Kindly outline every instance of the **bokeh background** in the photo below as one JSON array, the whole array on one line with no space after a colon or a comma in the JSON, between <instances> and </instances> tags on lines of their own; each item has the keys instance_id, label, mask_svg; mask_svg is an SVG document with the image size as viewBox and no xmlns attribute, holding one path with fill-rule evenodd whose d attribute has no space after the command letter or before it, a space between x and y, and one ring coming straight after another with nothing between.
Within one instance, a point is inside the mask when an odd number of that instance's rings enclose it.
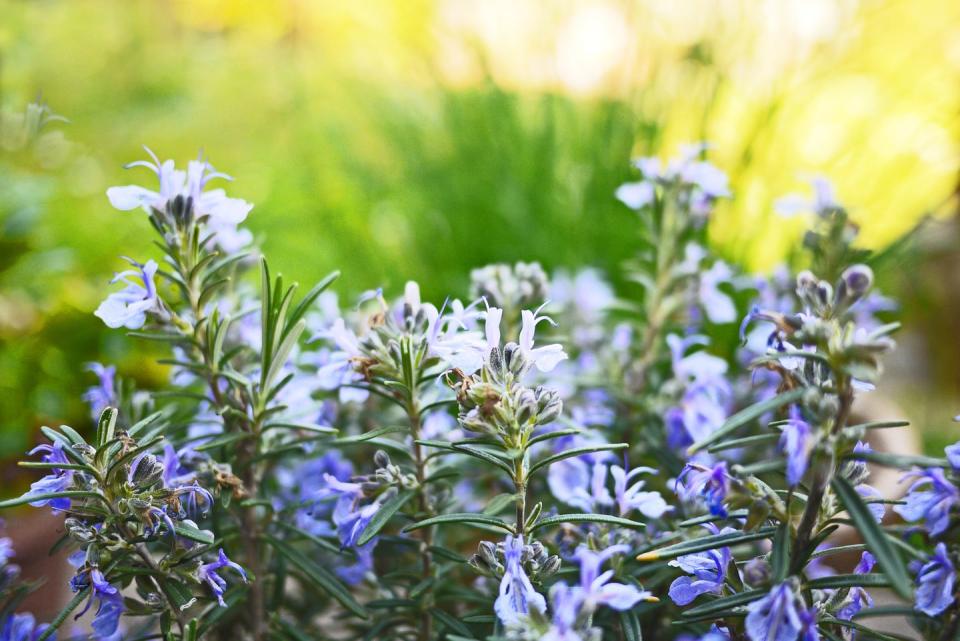
<instances>
[{"instance_id":1,"label":"bokeh background","mask_svg":"<svg viewBox=\"0 0 960 641\"><path fill-rule=\"evenodd\" d=\"M257 204L248 221L277 271L305 283L340 268L342 297L379 285L397 293L406 279L419 279L430 298L464 292L470 268L494 261L539 260L549 269L598 266L616 280L619 268L636 248L632 214L612 197L616 186L631 177L629 158L644 153L670 154L684 141L710 141L710 159L729 173L736 199L721 204L711 225L711 241L726 259L762 272L791 257L805 222L776 216L772 203L817 173L829 175L862 228L863 245L881 250L927 219L897 263L878 276L884 290L900 298L906 327L881 393L916 422L930 451L958 438L950 418L960 411L960 262L956 196L960 166L960 4L954 0L314 0L259 1L195 0L0 0L0 104L9 120L37 95L71 122L53 127L36 153L0 159L0 460L22 454L43 424L90 425L80 394L93 381L82 365L91 359L117 363L122 374L149 388L166 376L145 346L106 329L92 314L122 256L147 257L151 244L141 214L114 212L103 195L107 186L150 180L146 170L123 171L122 164L145 156L141 144L181 163L203 152L217 168L236 176L231 192ZM24 480L2 465L1 494L12 494Z\"/></svg>"}]
</instances>

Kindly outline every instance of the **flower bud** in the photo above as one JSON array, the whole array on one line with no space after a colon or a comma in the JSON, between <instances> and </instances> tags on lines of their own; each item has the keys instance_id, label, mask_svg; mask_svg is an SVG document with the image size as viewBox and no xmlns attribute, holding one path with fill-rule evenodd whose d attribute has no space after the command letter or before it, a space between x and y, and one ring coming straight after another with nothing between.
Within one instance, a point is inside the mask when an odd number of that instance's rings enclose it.
<instances>
[{"instance_id":1,"label":"flower bud","mask_svg":"<svg viewBox=\"0 0 960 641\"><path fill-rule=\"evenodd\" d=\"M379 468L386 468L391 465L391 461L389 455L385 451L381 450L377 450L374 455L374 461L375 465Z\"/></svg>"},{"instance_id":2,"label":"flower bud","mask_svg":"<svg viewBox=\"0 0 960 641\"><path fill-rule=\"evenodd\" d=\"M132 465L130 479L132 485L142 488L148 488L160 482L164 473L164 466L153 454L148 454L137 460L136 458Z\"/></svg>"},{"instance_id":3,"label":"flower bud","mask_svg":"<svg viewBox=\"0 0 960 641\"><path fill-rule=\"evenodd\" d=\"M836 305L844 307L849 307L866 295L872 286L874 278L871 268L862 264L857 264L846 269L841 276L837 289Z\"/></svg>"},{"instance_id":4,"label":"flower bud","mask_svg":"<svg viewBox=\"0 0 960 641\"><path fill-rule=\"evenodd\" d=\"M743 567L743 579L746 584L755 588L763 586L769 583L771 576L771 568L767 561L759 557L751 560Z\"/></svg>"},{"instance_id":5,"label":"flower bud","mask_svg":"<svg viewBox=\"0 0 960 641\"><path fill-rule=\"evenodd\" d=\"M543 564L539 574L540 578L546 578L555 574L558 572L561 566L561 558L556 555L549 556Z\"/></svg>"}]
</instances>

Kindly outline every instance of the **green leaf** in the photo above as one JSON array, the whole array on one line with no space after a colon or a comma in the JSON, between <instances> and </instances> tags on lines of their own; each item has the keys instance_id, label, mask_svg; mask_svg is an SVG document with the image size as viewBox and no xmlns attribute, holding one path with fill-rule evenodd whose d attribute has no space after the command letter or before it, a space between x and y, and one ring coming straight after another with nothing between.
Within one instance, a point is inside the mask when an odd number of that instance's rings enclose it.
<instances>
[{"instance_id":1,"label":"green leaf","mask_svg":"<svg viewBox=\"0 0 960 641\"><path fill-rule=\"evenodd\" d=\"M936 467L945 468L949 467L949 463L946 459L915 455L903 455L884 452L857 452L859 453L849 455L847 458L855 460L862 460L890 467L902 469L908 469L915 466L922 467Z\"/></svg>"},{"instance_id":2,"label":"green leaf","mask_svg":"<svg viewBox=\"0 0 960 641\"><path fill-rule=\"evenodd\" d=\"M498 528L510 533L514 533L514 528L503 520L493 517L469 513L452 513L432 517L406 526L402 531L407 532L413 531L421 528L439 524L457 523L476 524L485 525Z\"/></svg>"},{"instance_id":3,"label":"green leaf","mask_svg":"<svg viewBox=\"0 0 960 641\"><path fill-rule=\"evenodd\" d=\"M576 428L571 428L567 429L557 430L543 433L530 439L527 443L527 449L538 443L553 439L572 435L581 434L583 430Z\"/></svg>"},{"instance_id":4,"label":"green leaf","mask_svg":"<svg viewBox=\"0 0 960 641\"><path fill-rule=\"evenodd\" d=\"M909 641L913 638L896 635L887 634L865 626L856 622L838 619L831 617L825 617L820 620L824 623L829 623L861 632L868 638L875 639L879 641Z\"/></svg>"},{"instance_id":5,"label":"green leaf","mask_svg":"<svg viewBox=\"0 0 960 641\"><path fill-rule=\"evenodd\" d=\"M912 581L903 560L876 521L873 515L856 490L846 479L838 476L831 481L833 488L871 552L876 558L880 568L890 580L891 586L901 597L909 600L912 596Z\"/></svg>"},{"instance_id":6,"label":"green leaf","mask_svg":"<svg viewBox=\"0 0 960 641\"><path fill-rule=\"evenodd\" d=\"M118 409L111 407L106 407L100 415L96 432L96 447L100 448L113 439L115 431Z\"/></svg>"},{"instance_id":7,"label":"green leaf","mask_svg":"<svg viewBox=\"0 0 960 641\"><path fill-rule=\"evenodd\" d=\"M93 498L98 499L106 503L106 499L97 492L77 490L70 490L68 491L54 492L31 495L26 494L20 497L0 502L0 509L4 509L38 501L59 498Z\"/></svg>"},{"instance_id":8,"label":"green leaf","mask_svg":"<svg viewBox=\"0 0 960 641\"><path fill-rule=\"evenodd\" d=\"M514 471L508 463L494 453L471 445L452 445L455 451L465 454L496 466L502 469L512 476Z\"/></svg>"},{"instance_id":9,"label":"green leaf","mask_svg":"<svg viewBox=\"0 0 960 641\"><path fill-rule=\"evenodd\" d=\"M623 449L630 446L626 443L616 443L614 444L603 444L570 449L545 458L537 462L530 467L528 474L529 477L538 470L561 460L586 454L597 452Z\"/></svg>"},{"instance_id":10,"label":"green leaf","mask_svg":"<svg viewBox=\"0 0 960 641\"><path fill-rule=\"evenodd\" d=\"M71 441L71 444L76 445L81 444L85 445L87 444L84 438L75 430L71 427L66 425L61 425L60 428L61 432ZM103 416L101 414L101 420L103 420ZM104 410L105 413L108 410Z\"/></svg>"},{"instance_id":11,"label":"green leaf","mask_svg":"<svg viewBox=\"0 0 960 641\"><path fill-rule=\"evenodd\" d=\"M764 527L752 532L735 532L716 534L685 541L672 545L640 554L637 558L642 561L651 561L672 559L680 556L708 550L771 538L775 535L776 527Z\"/></svg>"},{"instance_id":12,"label":"green leaf","mask_svg":"<svg viewBox=\"0 0 960 641\"><path fill-rule=\"evenodd\" d=\"M486 506L483 510L483 514L493 516L498 514L503 511L506 507L514 503L517 499L517 495L512 493L502 493L489 500Z\"/></svg>"},{"instance_id":13,"label":"green leaf","mask_svg":"<svg viewBox=\"0 0 960 641\"><path fill-rule=\"evenodd\" d=\"M531 531L564 523L578 523L585 522L600 523L633 529L644 529L646 526L642 523L619 517L601 514L597 514L576 513L574 514L562 514L548 517L541 520L534 524L530 529Z\"/></svg>"},{"instance_id":14,"label":"green leaf","mask_svg":"<svg viewBox=\"0 0 960 641\"><path fill-rule=\"evenodd\" d=\"M780 394L768 400L750 406L728 418L721 427L703 439L693 444L688 450L688 454L693 454L722 439L741 427L757 419L766 413L800 400L805 392L804 388L798 388Z\"/></svg>"},{"instance_id":15,"label":"green leaf","mask_svg":"<svg viewBox=\"0 0 960 641\"><path fill-rule=\"evenodd\" d=\"M364 529L357 541L357 546L361 546L365 544L375 537L397 511L403 507L406 503L416 492L408 490L399 493L387 500L374 515Z\"/></svg>"},{"instance_id":16,"label":"green leaf","mask_svg":"<svg viewBox=\"0 0 960 641\"><path fill-rule=\"evenodd\" d=\"M340 271L333 271L312 288L301 300L289 315L288 324L293 324L300 320L309 309L314 302L340 275Z\"/></svg>"},{"instance_id":17,"label":"green leaf","mask_svg":"<svg viewBox=\"0 0 960 641\"><path fill-rule=\"evenodd\" d=\"M858 430L895 428L906 427L910 425L910 421L900 420L895 420L891 421L878 421L870 422L848 426L846 429L851 431Z\"/></svg>"},{"instance_id":18,"label":"green leaf","mask_svg":"<svg viewBox=\"0 0 960 641\"><path fill-rule=\"evenodd\" d=\"M265 426L262 431L266 431L274 429L280 429L301 430L325 434L334 434L338 432L337 428L312 424L292 423L281 423L270 423Z\"/></svg>"},{"instance_id":19,"label":"green leaf","mask_svg":"<svg viewBox=\"0 0 960 641\"><path fill-rule=\"evenodd\" d=\"M390 426L375 429L361 434L341 437L328 442L332 445L341 445L359 443L365 442L390 433L405 432L409 431L409 428L401 426Z\"/></svg>"},{"instance_id":20,"label":"green leaf","mask_svg":"<svg viewBox=\"0 0 960 641\"><path fill-rule=\"evenodd\" d=\"M890 581L886 576L878 574L847 574L845 575L837 575L822 577L810 580L805 583L806 587L810 589L831 589L857 587L890 587Z\"/></svg>"},{"instance_id":21,"label":"green leaf","mask_svg":"<svg viewBox=\"0 0 960 641\"><path fill-rule=\"evenodd\" d=\"M365 619L369 616L364 607L357 602L337 577L324 567L318 564L297 549L272 536L268 535L264 538L283 556L291 562L293 569L300 572L312 583L328 594L357 616Z\"/></svg>"},{"instance_id":22,"label":"green leaf","mask_svg":"<svg viewBox=\"0 0 960 641\"><path fill-rule=\"evenodd\" d=\"M713 453L730 449L749 447L757 445L767 445L777 442L780 438L780 434L774 433L762 434L723 441L719 443L715 443L707 448L708 452Z\"/></svg>"},{"instance_id":23,"label":"green leaf","mask_svg":"<svg viewBox=\"0 0 960 641\"><path fill-rule=\"evenodd\" d=\"M163 411L157 411L140 420L128 429L127 432L131 437L135 437L144 429L152 424L159 418L166 413Z\"/></svg>"},{"instance_id":24,"label":"green leaf","mask_svg":"<svg viewBox=\"0 0 960 641\"><path fill-rule=\"evenodd\" d=\"M458 619L446 612L435 607L429 609L429 614L442 623L448 629L467 639L475 639L469 629Z\"/></svg>"},{"instance_id":25,"label":"green leaf","mask_svg":"<svg viewBox=\"0 0 960 641\"><path fill-rule=\"evenodd\" d=\"M789 567L789 556L791 547L790 526L789 522L783 522L777 528L773 539L773 543L771 553L771 563L774 579L774 583L778 584L786 578Z\"/></svg>"},{"instance_id":26,"label":"green leaf","mask_svg":"<svg viewBox=\"0 0 960 641\"><path fill-rule=\"evenodd\" d=\"M767 595L767 590L758 589L745 591L737 594L719 598L681 612L681 617L688 618L711 615L730 609L740 607L746 605Z\"/></svg>"},{"instance_id":27,"label":"green leaf","mask_svg":"<svg viewBox=\"0 0 960 641\"><path fill-rule=\"evenodd\" d=\"M190 540L207 545L212 545L215 540L213 533L207 530L203 530L184 522L178 522L174 524L174 529L177 535L181 536Z\"/></svg>"},{"instance_id":28,"label":"green leaf","mask_svg":"<svg viewBox=\"0 0 960 641\"><path fill-rule=\"evenodd\" d=\"M746 509L736 510L728 512L726 517L717 516L712 514L708 514L690 518L678 523L678 527L686 528L708 523L724 520L746 518L750 512Z\"/></svg>"},{"instance_id":29,"label":"green leaf","mask_svg":"<svg viewBox=\"0 0 960 641\"><path fill-rule=\"evenodd\" d=\"M636 614L630 610L620 612L620 619L621 629L626 641L642 641L642 631L641 626Z\"/></svg>"},{"instance_id":30,"label":"green leaf","mask_svg":"<svg viewBox=\"0 0 960 641\"><path fill-rule=\"evenodd\" d=\"M253 435L248 432L236 432L232 433L222 434L207 441L202 444L195 447L195 451L204 452L251 438Z\"/></svg>"}]
</instances>

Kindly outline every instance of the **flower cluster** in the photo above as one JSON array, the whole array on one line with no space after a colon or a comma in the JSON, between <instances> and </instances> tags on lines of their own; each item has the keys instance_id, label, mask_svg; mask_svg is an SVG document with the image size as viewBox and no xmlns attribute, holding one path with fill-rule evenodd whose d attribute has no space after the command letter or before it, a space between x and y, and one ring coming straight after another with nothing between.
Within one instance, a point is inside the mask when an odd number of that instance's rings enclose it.
<instances>
[{"instance_id":1,"label":"flower cluster","mask_svg":"<svg viewBox=\"0 0 960 641\"><path fill-rule=\"evenodd\" d=\"M642 177L616 191L637 231L637 255L615 288L596 270L549 275L538 263L495 264L472 271L469 290L432 304L411 281L396 298L378 288L341 307L328 277L305 293L272 273L242 225L253 206L207 184L225 176L200 159L181 170L149 153L160 187L118 186L106 194L116 209L145 211L163 254L128 263L95 313L106 325L169 346L170 382L160 390L136 390L112 365L89 363L91 429L49 428L25 465L42 473L25 494L0 505L45 507L63 519L75 596L49 628L5 601L17 574L8 540L0 539L0 640L51 639L58 624L87 612L93 639L343 639L584 641L652 639L782 641L889 638L871 628L876 587L887 588L904 603L884 607L925 639L953 638L960 626L957 586L960 443L947 448L942 458L881 451L875 431L904 423L863 420L855 401L877 383L897 325L884 321L896 306L875 292L871 254L856 245L856 227L825 181L816 181L806 262L765 277L748 275L710 252L707 232L715 201L733 196L724 173L706 160L707 147L697 144L668 162L644 157L634 163ZM905 497L882 496L868 465L903 469ZM801 207L794 197L780 204L785 211Z\"/></svg>"}]
</instances>

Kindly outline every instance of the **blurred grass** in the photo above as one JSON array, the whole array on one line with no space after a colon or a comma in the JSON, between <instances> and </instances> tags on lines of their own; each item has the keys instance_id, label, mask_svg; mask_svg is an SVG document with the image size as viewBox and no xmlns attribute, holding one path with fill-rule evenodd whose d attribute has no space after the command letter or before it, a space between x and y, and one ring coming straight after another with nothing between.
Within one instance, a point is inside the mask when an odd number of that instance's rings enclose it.
<instances>
[{"instance_id":1,"label":"blurred grass","mask_svg":"<svg viewBox=\"0 0 960 641\"><path fill-rule=\"evenodd\" d=\"M43 1L0 0L0 105L19 106L40 93L54 109L70 118L64 160L53 169L27 168L16 184L36 184L24 205L2 190L5 236L18 241L1 262L13 265L0 274L0 454L23 450L39 423L86 423L79 364L95 358L119 362L121 371L150 386L164 374L118 333L105 331L91 314L122 254L143 257L152 250L142 215L112 211L103 194L108 185L150 181L146 170L123 171L121 164L144 156L141 143L182 163L202 150L216 167L238 178L229 191L257 204L249 219L275 269L304 283L337 268L345 273L338 290L347 294L380 285L397 290L407 278L419 279L432 299L464 289L468 268L493 261L539 260L549 267L593 264L613 272L633 249L630 215L611 196L616 186L630 177L629 157L703 138L715 143L712 159L730 172L737 199L720 207L710 233L728 258L762 269L776 263L796 240L803 221L782 221L770 213L774 198L803 188L802 172L828 172L863 224L865 241L874 247L889 243L929 211L943 212L957 182L960 85L960 5L942 0L715 2L661 2L490 0L228 2L224 0Z\"/></svg>"}]
</instances>

